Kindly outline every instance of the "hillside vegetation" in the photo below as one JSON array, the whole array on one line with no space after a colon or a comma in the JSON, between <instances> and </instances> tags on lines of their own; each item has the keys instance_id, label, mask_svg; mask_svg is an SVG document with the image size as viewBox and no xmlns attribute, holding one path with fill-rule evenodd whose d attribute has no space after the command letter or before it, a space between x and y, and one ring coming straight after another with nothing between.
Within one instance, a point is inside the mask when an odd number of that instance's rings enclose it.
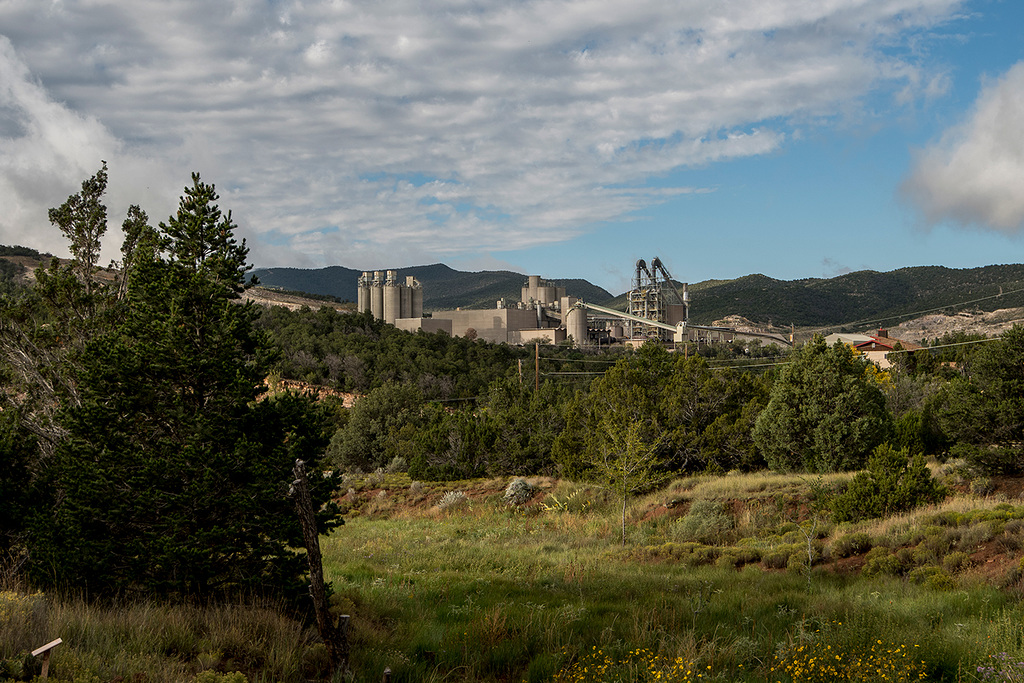
<instances>
[{"instance_id":1,"label":"hillside vegetation","mask_svg":"<svg viewBox=\"0 0 1024 683\"><path fill-rule=\"evenodd\" d=\"M1020 484L1008 479L987 499L960 492L943 503L905 515L853 524L835 524L814 509L815 482L793 475L698 476L674 480L663 490L639 498L630 510L628 544L619 546L615 502L605 489L548 478L472 480L439 485L418 483L401 474L347 476L339 501L346 510L347 524L323 540L327 576L334 586L334 611L351 615L352 680L377 683L387 667L396 681L750 681L953 681L1011 680L1024 656L1020 549L1024 540L1024 507L1012 501ZM146 680L155 683L325 680L328 662L314 632L272 604L199 608L131 603L103 607L46 594L0 593L0 659L11 676L25 665L11 654L60 634L66 643L56 650L50 674L60 681ZM946 484L958 486L956 474L937 472ZM845 477L833 474L823 482L833 486Z\"/></svg>"}]
</instances>

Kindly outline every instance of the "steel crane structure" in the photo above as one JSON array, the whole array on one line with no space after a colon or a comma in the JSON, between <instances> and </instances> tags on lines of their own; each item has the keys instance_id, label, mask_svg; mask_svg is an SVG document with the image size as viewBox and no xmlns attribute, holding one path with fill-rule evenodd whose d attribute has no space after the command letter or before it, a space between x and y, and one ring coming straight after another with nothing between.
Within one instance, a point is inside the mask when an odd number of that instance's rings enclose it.
<instances>
[{"instance_id":1,"label":"steel crane structure","mask_svg":"<svg viewBox=\"0 0 1024 683\"><path fill-rule=\"evenodd\" d=\"M682 283L682 291L677 287L667 269L657 256L651 261L649 269L643 258L637 261L631 290L628 295L627 308L629 327L629 337L634 340L647 339L656 339L667 341L667 329L675 330L679 324L687 325L689 317L689 298L686 284ZM673 304L669 302L669 292L673 293L678 303Z\"/></svg>"}]
</instances>

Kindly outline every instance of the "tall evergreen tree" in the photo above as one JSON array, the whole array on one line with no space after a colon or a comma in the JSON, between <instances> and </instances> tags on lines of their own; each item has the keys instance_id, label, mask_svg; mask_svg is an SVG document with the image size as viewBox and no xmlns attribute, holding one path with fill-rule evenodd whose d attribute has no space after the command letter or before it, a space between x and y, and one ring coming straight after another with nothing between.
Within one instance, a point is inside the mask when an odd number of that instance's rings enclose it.
<instances>
[{"instance_id":1,"label":"tall evergreen tree","mask_svg":"<svg viewBox=\"0 0 1024 683\"><path fill-rule=\"evenodd\" d=\"M302 571L301 558L291 549L302 545L301 530L287 495L293 463L298 456L315 466L327 445L326 419L309 399L292 397L256 402L272 358L263 336L253 324L258 314L253 305L237 301L244 284L246 246L234 241L234 223L218 211L216 191L195 173L176 214L152 236L138 214L135 221L148 246L132 251L125 295L116 317L84 345L77 371L80 401L64 405L59 418L67 432L45 474L52 497L35 518L30 544L33 573L43 583L78 587L98 595L142 592L176 598L262 592L282 593L297 587ZM328 501L333 481L316 477L311 492L318 508ZM319 519L323 531L335 523L331 508L324 508Z\"/></svg>"}]
</instances>

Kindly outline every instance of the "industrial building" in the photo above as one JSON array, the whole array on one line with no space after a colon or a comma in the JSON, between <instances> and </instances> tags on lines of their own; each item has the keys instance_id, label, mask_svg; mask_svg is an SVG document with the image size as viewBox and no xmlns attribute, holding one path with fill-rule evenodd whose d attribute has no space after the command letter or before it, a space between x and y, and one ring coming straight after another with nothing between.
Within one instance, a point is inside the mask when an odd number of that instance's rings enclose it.
<instances>
[{"instance_id":1,"label":"industrial building","mask_svg":"<svg viewBox=\"0 0 1024 683\"><path fill-rule=\"evenodd\" d=\"M423 294L421 285L411 275L401 282L396 270L364 272L358 281L358 311L370 311L375 317L407 331L445 332L451 335L475 338L497 343L524 344L533 342L556 343L571 339L576 346L618 343L638 346L650 340L668 343L732 341L737 335L762 337L771 336L773 341L787 343L784 338L756 333L739 333L730 328L689 325L689 297L686 283L677 286L660 259L654 258L649 265L643 260L637 261L626 312L587 303L578 298L566 295L566 290L531 274L523 285L519 302L497 301L494 309L461 309L432 312L431 317L423 317Z\"/></svg>"},{"instance_id":2,"label":"industrial building","mask_svg":"<svg viewBox=\"0 0 1024 683\"><path fill-rule=\"evenodd\" d=\"M396 270L364 272L358 280L357 291L357 310L361 312L370 311L376 319L395 325L396 320L406 318L421 318L423 314L423 294L421 285L411 276L407 276L404 282L400 281Z\"/></svg>"}]
</instances>

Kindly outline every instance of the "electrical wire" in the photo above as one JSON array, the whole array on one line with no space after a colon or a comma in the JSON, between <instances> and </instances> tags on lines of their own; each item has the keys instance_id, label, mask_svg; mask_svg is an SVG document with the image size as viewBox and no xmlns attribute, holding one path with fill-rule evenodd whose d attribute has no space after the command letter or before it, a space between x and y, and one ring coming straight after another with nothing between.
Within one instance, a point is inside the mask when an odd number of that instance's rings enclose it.
<instances>
[{"instance_id":1,"label":"electrical wire","mask_svg":"<svg viewBox=\"0 0 1024 683\"><path fill-rule=\"evenodd\" d=\"M1017 289L993 295L932 308L914 312L910 312L893 316L883 317L872 317L850 322L843 323L813 328L804 331L814 332L852 326L874 322L882 322L915 316L919 316L934 312L953 308L953 309L984 301L1014 294L1024 292L1024 288Z\"/></svg>"}]
</instances>

